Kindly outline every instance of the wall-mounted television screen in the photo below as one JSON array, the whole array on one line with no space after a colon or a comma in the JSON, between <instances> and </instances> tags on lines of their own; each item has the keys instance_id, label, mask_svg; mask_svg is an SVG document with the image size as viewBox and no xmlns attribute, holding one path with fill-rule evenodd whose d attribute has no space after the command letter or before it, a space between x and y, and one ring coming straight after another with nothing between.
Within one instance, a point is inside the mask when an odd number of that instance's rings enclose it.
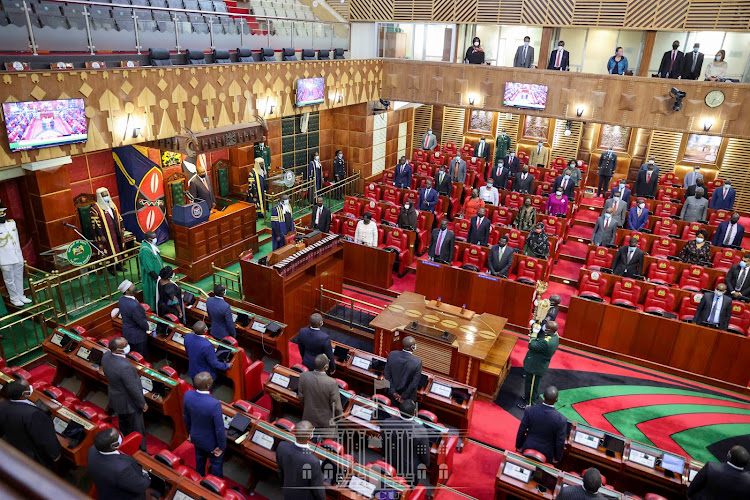
<instances>
[{"instance_id":1,"label":"wall-mounted television screen","mask_svg":"<svg viewBox=\"0 0 750 500\"><path fill-rule=\"evenodd\" d=\"M315 78L299 79L296 82L296 106L299 107L324 103L325 89L324 77Z\"/></svg>"},{"instance_id":2,"label":"wall-mounted television screen","mask_svg":"<svg viewBox=\"0 0 750 500\"><path fill-rule=\"evenodd\" d=\"M9 102L3 103L3 113L11 152L85 142L87 138L87 124L83 99L68 99L64 100L24 102Z\"/></svg>"},{"instance_id":3,"label":"wall-mounted television screen","mask_svg":"<svg viewBox=\"0 0 750 500\"><path fill-rule=\"evenodd\" d=\"M503 104L506 106L540 110L544 110L546 106L548 88L546 85L512 82L506 82L505 85L504 99Z\"/></svg>"}]
</instances>

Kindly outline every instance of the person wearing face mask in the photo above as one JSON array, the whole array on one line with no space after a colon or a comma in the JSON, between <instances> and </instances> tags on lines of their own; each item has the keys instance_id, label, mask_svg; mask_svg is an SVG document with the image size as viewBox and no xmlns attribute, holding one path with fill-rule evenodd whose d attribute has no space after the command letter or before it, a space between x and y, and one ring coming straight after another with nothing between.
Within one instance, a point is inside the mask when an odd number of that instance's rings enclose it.
<instances>
[{"instance_id":1,"label":"person wearing face mask","mask_svg":"<svg viewBox=\"0 0 750 500\"><path fill-rule=\"evenodd\" d=\"M627 219L627 228L636 231L640 231L647 226L648 222L649 211L646 207L645 200L642 198L638 198L637 202L637 206L630 208Z\"/></svg>"},{"instance_id":2,"label":"person wearing face mask","mask_svg":"<svg viewBox=\"0 0 750 500\"><path fill-rule=\"evenodd\" d=\"M281 198L279 204L273 207L271 215L272 243L272 249L275 250L286 245L286 235L294 231L294 223L288 195L284 194Z\"/></svg>"},{"instance_id":3,"label":"person wearing face mask","mask_svg":"<svg viewBox=\"0 0 750 500\"><path fill-rule=\"evenodd\" d=\"M684 203L680 215L683 221L690 222L704 221L707 220L708 201L704 196L704 191L702 187L698 187L695 191L695 195L687 198Z\"/></svg>"},{"instance_id":4,"label":"person wearing face mask","mask_svg":"<svg viewBox=\"0 0 750 500\"><path fill-rule=\"evenodd\" d=\"M94 443L88 451L87 469L96 487L97 496L102 499L119 500L143 500L153 497L148 493L151 481L148 471L144 470L138 461L129 455L118 451L122 443L122 436L115 428L107 428L97 433L94 439Z\"/></svg>"},{"instance_id":5,"label":"person wearing face mask","mask_svg":"<svg viewBox=\"0 0 750 500\"><path fill-rule=\"evenodd\" d=\"M721 247L741 247L745 230L743 226L739 224L740 215L735 212L732 215L729 221L725 221L720 223L712 238L712 244Z\"/></svg>"},{"instance_id":6,"label":"person wearing face mask","mask_svg":"<svg viewBox=\"0 0 750 500\"><path fill-rule=\"evenodd\" d=\"M553 216L566 216L568 209L568 204L569 198L563 194L563 189L561 187L556 189L554 193L548 197L546 205L546 214Z\"/></svg>"},{"instance_id":7,"label":"person wearing face mask","mask_svg":"<svg viewBox=\"0 0 750 500\"><path fill-rule=\"evenodd\" d=\"M418 223L418 213L411 199L409 197L402 206L397 219L397 224L399 228L410 230L416 230Z\"/></svg>"},{"instance_id":8,"label":"person wearing face mask","mask_svg":"<svg viewBox=\"0 0 750 500\"><path fill-rule=\"evenodd\" d=\"M612 207L607 207L603 214L598 217L594 227L591 240L594 245L601 246L609 246L614 245L615 242L616 230L618 226L612 215Z\"/></svg>"},{"instance_id":9,"label":"person wearing face mask","mask_svg":"<svg viewBox=\"0 0 750 500\"><path fill-rule=\"evenodd\" d=\"M439 195L450 196L452 188L451 176L447 173L445 165L441 165L438 172L435 175L434 182L435 188Z\"/></svg>"},{"instance_id":10,"label":"person wearing face mask","mask_svg":"<svg viewBox=\"0 0 750 500\"><path fill-rule=\"evenodd\" d=\"M341 150L336 150L335 155L333 162L333 169L334 179L336 183L343 181L347 176L346 164L343 158L343 154ZM338 199L342 198L342 188L337 188L334 193L335 197Z\"/></svg>"},{"instance_id":11,"label":"person wearing face mask","mask_svg":"<svg viewBox=\"0 0 750 500\"><path fill-rule=\"evenodd\" d=\"M713 60L708 63L706 67L705 76L705 81L725 81L728 69L728 65L725 59L725 51L722 49L717 52Z\"/></svg>"},{"instance_id":12,"label":"person wearing face mask","mask_svg":"<svg viewBox=\"0 0 750 500\"><path fill-rule=\"evenodd\" d=\"M564 50L565 41L560 40L556 50L551 52L549 62L547 68L548 70L563 71L569 71L569 52L566 50Z\"/></svg>"},{"instance_id":13,"label":"person wearing face mask","mask_svg":"<svg viewBox=\"0 0 750 500\"><path fill-rule=\"evenodd\" d=\"M658 78L666 78L681 79L682 77L684 62L684 53L678 49L680 45L679 41L675 40L672 45L672 50L666 51L663 55L658 71Z\"/></svg>"},{"instance_id":14,"label":"person wearing face mask","mask_svg":"<svg viewBox=\"0 0 750 500\"><path fill-rule=\"evenodd\" d=\"M206 311L211 323L210 333L213 338L218 339L222 339L228 336L235 338L237 337L235 321L234 321L230 304L226 302L226 287L220 284L214 285L214 296L206 298Z\"/></svg>"},{"instance_id":15,"label":"person wearing face mask","mask_svg":"<svg viewBox=\"0 0 750 500\"><path fill-rule=\"evenodd\" d=\"M253 168L248 172L248 201L256 206L256 212L258 217L264 218L268 208L267 203L267 197L268 185L264 165L264 160L256 157Z\"/></svg>"},{"instance_id":16,"label":"person wearing face mask","mask_svg":"<svg viewBox=\"0 0 750 500\"><path fill-rule=\"evenodd\" d=\"M481 46L481 42L479 37L474 37L472 41L472 46L467 49L464 60L465 64L485 64L485 52Z\"/></svg>"},{"instance_id":17,"label":"person wearing face mask","mask_svg":"<svg viewBox=\"0 0 750 500\"><path fill-rule=\"evenodd\" d=\"M437 139L430 128L427 132L423 135L421 143L422 150L427 151L432 151L436 149L437 145Z\"/></svg>"},{"instance_id":18,"label":"person wearing face mask","mask_svg":"<svg viewBox=\"0 0 750 500\"><path fill-rule=\"evenodd\" d=\"M448 229L448 218L443 218L440 223L440 227L432 230L431 238L428 253L429 259L433 261L448 264L453 263L454 252L455 236L454 232Z\"/></svg>"},{"instance_id":19,"label":"person wearing face mask","mask_svg":"<svg viewBox=\"0 0 750 500\"><path fill-rule=\"evenodd\" d=\"M750 297L750 267L750 253L745 253L739 263L731 266L726 275L725 282L727 284L727 288L732 297L736 299L743 297Z\"/></svg>"},{"instance_id":20,"label":"person wearing face mask","mask_svg":"<svg viewBox=\"0 0 750 500\"><path fill-rule=\"evenodd\" d=\"M656 196L658 185L658 175L654 170L654 164L646 164L646 168L639 171L637 175L634 190L636 196L653 198Z\"/></svg>"},{"instance_id":21,"label":"person wearing face mask","mask_svg":"<svg viewBox=\"0 0 750 500\"><path fill-rule=\"evenodd\" d=\"M692 171L687 172L683 181L683 189L687 189L691 186L696 184L699 179L703 180L704 178L701 172L699 166L695 166Z\"/></svg>"},{"instance_id":22,"label":"person wearing face mask","mask_svg":"<svg viewBox=\"0 0 750 500\"><path fill-rule=\"evenodd\" d=\"M433 189L432 182L429 178L425 183L425 187L420 190L419 194L418 205L418 209L420 210L432 212L434 213L436 205L438 201L438 195L437 190Z\"/></svg>"},{"instance_id":23,"label":"person wearing face mask","mask_svg":"<svg viewBox=\"0 0 750 500\"><path fill-rule=\"evenodd\" d=\"M324 233L329 233L332 217L330 209L324 205L323 197L317 196L316 203L312 210L311 219L312 225L312 229L316 229Z\"/></svg>"},{"instance_id":24,"label":"person wearing face mask","mask_svg":"<svg viewBox=\"0 0 750 500\"><path fill-rule=\"evenodd\" d=\"M27 380L22 378L8 383L4 388L4 395L6 399L0 401L0 436L9 444L28 457L51 470L54 470L54 462L58 461L61 456L62 448L55 432L52 418L28 399L32 395L33 391Z\"/></svg>"},{"instance_id":25,"label":"person wearing face mask","mask_svg":"<svg viewBox=\"0 0 750 500\"><path fill-rule=\"evenodd\" d=\"M131 350L128 341L125 337L112 337L109 342L109 350L103 354L101 365L108 385L109 406L118 417L120 433L126 436L133 432L137 432L142 435L140 449L146 452L146 433L143 414L149 409L143 394L139 373L137 369L126 357Z\"/></svg>"},{"instance_id":26,"label":"person wearing face mask","mask_svg":"<svg viewBox=\"0 0 750 500\"><path fill-rule=\"evenodd\" d=\"M494 160L496 165L500 159L505 160L506 157L511 148L511 139L509 135L507 135L506 130L502 129L501 133L496 137L495 144L495 155ZM504 164L508 165L507 163Z\"/></svg>"},{"instance_id":27,"label":"person wearing face mask","mask_svg":"<svg viewBox=\"0 0 750 500\"><path fill-rule=\"evenodd\" d=\"M488 274L504 278L507 278L513 262L513 256L515 252L514 248L508 246L508 237L504 235L499 238L498 243L491 248L488 260Z\"/></svg>"},{"instance_id":28,"label":"person wearing face mask","mask_svg":"<svg viewBox=\"0 0 750 500\"><path fill-rule=\"evenodd\" d=\"M455 157L450 161L449 168L449 174L452 182L457 182L461 184L464 184L466 180L467 168L466 161L462 159L459 153L456 153Z\"/></svg>"},{"instance_id":29,"label":"person wearing face mask","mask_svg":"<svg viewBox=\"0 0 750 500\"><path fill-rule=\"evenodd\" d=\"M516 175L513 183L512 190L516 192L528 194L532 192L533 188L534 177L529 173L529 168L527 165L523 165L522 170L518 173Z\"/></svg>"},{"instance_id":30,"label":"person wearing face mask","mask_svg":"<svg viewBox=\"0 0 750 500\"><path fill-rule=\"evenodd\" d=\"M640 166L639 172L648 169L649 165L653 166L653 171L657 178L659 178L659 167L656 163L655 159L652 155L647 161Z\"/></svg>"},{"instance_id":31,"label":"person wearing face mask","mask_svg":"<svg viewBox=\"0 0 750 500\"><path fill-rule=\"evenodd\" d=\"M464 202L463 209L464 217L470 219L476 215L480 207L485 207L485 203L483 199L479 196L479 190L475 188L471 190L471 195L466 197Z\"/></svg>"},{"instance_id":32,"label":"person wearing face mask","mask_svg":"<svg viewBox=\"0 0 750 500\"><path fill-rule=\"evenodd\" d=\"M571 178L574 182L576 187L580 186L580 181L582 178L582 173L579 167L579 162L575 160L571 160L568 164L568 168L570 171ZM582 161L581 164L582 166Z\"/></svg>"},{"instance_id":33,"label":"person wearing face mask","mask_svg":"<svg viewBox=\"0 0 750 500\"><path fill-rule=\"evenodd\" d=\"M122 294L118 301L118 305L122 321L122 335L128 342L133 351L138 352L147 358L148 335L149 327L146 314L146 311L135 296L136 288L134 284L128 280L124 280L117 288Z\"/></svg>"},{"instance_id":34,"label":"person wearing face mask","mask_svg":"<svg viewBox=\"0 0 750 500\"><path fill-rule=\"evenodd\" d=\"M400 188L410 189L412 180L412 168L405 156L402 156L398 164L395 168L394 176L393 178L395 187Z\"/></svg>"},{"instance_id":35,"label":"person wearing face mask","mask_svg":"<svg viewBox=\"0 0 750 500\"><path fill-rule=\"evenodd\" d=\"M711 461L706 463L700 471L694 477L687 490L687 497L691 500L745 500L750 492L750 473L746 470L750 462L750 453L742 446L736 445L731 447L727 453L727 459L725 463Z\"/></svg>"},{"instance_id":36,"label":"person wearing face mask","mask_svg":"<svg viewBox=\"0 0 750 500\"><path fill-rule=\"evenodd\" d=\"M622 200L621 195L618 189L614 189L612 194L612 198L608 199L605 203L603 212L610 208L612 211L613 219L616 223L618 227L623 227L628 214L628 206L626 202Z\"/></svg>"},{"instance_id":37,"label":"person wearing face mask","mask_svg":"<svg viewBox=\"0 0 750 500\"><path fill-rule=\"evenodd\" d=\"M485 186L480 187L479 191L479 195L482 200L486 203L491 204L495 206L499 206L499 194L498 190L495 186L494 179L491 177L486 180Z\"/></svg>"},{"instance_id":38,"label":"person wearing face mask","mask_svg":"<svg viewBox=\"0 0 750 500\"><path fill-rule=\"evenodd\" d=\"M310 201L310 204L314 204L315 199L317 198L317 194L322 188L323 179L322 166L318 151L314 151L313 157L308 166L307 173L307 181L313 181L308 191L308 197Z\"/></svg>"},{"instance_id":39,"label":"person wearing face mask","mask_svg":"<svg viewBox=\"0 0 750 500\"><path fill-rule=\"evenodd\" d=\"M186 160L185 162L190 170L190 166L194 166L195 170L195 174L189 179L188 186L190 195L194 198L202 200L208 205L209 209L214 209L216 201L213 187L205 166L202 162L200 158L197 158L195 164Z\"/></svg>"},{"instance_id":40,"label":"person wearing face mask","mask_svg":"<svg viewBox=\"0 0 750 500\"><path fill-rule=\"evenodd\" d=\"M21 248L19 235L15 221L7 219L5 207L0 207L0 268L12 304L17 307L23 307L27 304L33 302L24 295L23 273L24 275L24 258ZM5 311L5 307L0 298L0 312Z\"/></svg>"},{"instance_id":41,"label":"person wearing face mask","mask_svg":"<svg viewBox=\"0 0 750 500\"><path fill-rule=\"evenodd\" d=\"M644 260L644 252L638 248L638 238L631 237L627 246L623 246L619 248L612 263L612 272L616 275L626 277L642 276Z\"/></svg>"},{"instance_id":42,"label":"person wearing face mask","mask_svg":"<svg viewBox=\"0 0 750 500\"><path fill-rule=\"evenodd\" d=\"M711 244L707 241L708 237L708 233L705 230L701 229L696 232L695 238L687 242L683 247L678 256L681 261L688 264L703 265L711 261Z\"/></svg>"},{"instance_id":43,"label":"person wearing face mask","mask_svg":"<svg viewBox=\"0 0 750 500\"><path fill-rule=\"evenodd\" d=\"M507 156L503 158L503 162L510 171L511 175L514 176L520 171L520 161L513 150L509 149Z\"/></svg>"},{"instance_id":44,"label":"person wearing face mask","mask_svg":"<svg viewBox=\"0 0 750 500\"><path fill-rule=\"evenodd\" d=\"M143 292L143 301L150 306L152 311L156 311L156 284L159 277L159 273L164 266L159 249L157 245L157 237L154 231L145 232L144 239L141 244L138 256Z\"/></svg>"},{"instance_id":45,"label":"person wearing face mask","mask_svg":"<svg viewBox=\"0 0 750 500\"><path fill-rule=\"evenodd\" d=\"M175 274L174 269L170 266L166 266L160 270L158 282L156 284L156 302L157 306L154 312L161 317L166 317L171 314L177 317L179 322L184 324L185 316L184 305L181 299L182 293L179 287L173 280Z\"/></svg>"},{"instance_id":46,"label":"person wearing face mask","mask_svg":"<svg viewBox=\"0 0 750 500\"><path fill-rule=\"evenodd\" d=\"M610 146L607 150L601 154L598 163L598 180L597 197L600 196L606 198L609 185L612 177L617 168L617 156L614 152L612 147Z\"/></svg>"},{"instance_id":47,"label":"person wearing face mask","mask_svg":"<svg viewBox=\"0 0 750 500\"><path fill-rule=\"evenodd\" d=\"M524 204L519 210L517 215L512 224L511 225L521 231L530 231L532 227L536 224L537 213L536 209L532 205L532 200L530 196L524 197Z\"/></svg>"},{"instance_id":48,"label":"person wearing face mask","mask_svg":"<svg viewBox=\"0 0 750 500\"><path fill-rule=\"evenodd\" d=\"M685 191L684 195L684 199L694 196L698 188L702 188L705 194L704 178L700 178L696 179L695 184L690 185Z\"/></svg>"},{"instance_id":49,"label":"person wearing face mask","mask_svg":"<svg viewBox=\"0 0 750 500\"><path fill-rule=\"evenodd\" d=\"M529 164L534 165L541 168L546 168L548 160L549 148L545 147L542 141L539 141L537 145L531 149L530 155Z\"/></svg>"},{"instance_id":50,"label":"person wearing face mask","mask_svg":"<svg viewBox=\"0 0 750 500\"><path fill-rule=\"evenodd\" d=\"M628 69L628 62L627 58L623 55L623 47L617 47L615 53L608 61L607 65L607 69L609 74L623 75Z\"/></svg>"},{"instance_id":51,"label":"person wearing face mask","mask_svg":"<svg viewBox=\"0 0 750 500\"><path fill-rule=\"evenodd\" d=\"M708 208L720 210L733 210L736 196L736 190L731 187L731 181L726 179L723 186L714 189Z\"/></svg>"},{"instance_id":52,"label":"person wearing face mask","mask_svg":"<svg viewBox=\"0 0 750 500\"><path fill-rule=\"evenodd\" d=\"M572 178L571 171L569 167L564 170L562 175L557 176L553 184L553 193L561 189L563 194L569 200L574 198L575 194L575 182Z\"/></svg>"},{"instance_id":53,"label":"person wearing face mask","mask_svg":"<svg viewBox=\"0 0 750 500\"><path fill-rule=\"evenodd\" d=\"M514 59L513 66L523 68L531 68L534 63L534 47L530 46L530 36L525 36L523 40L523 45L517 47L517 50Z\"/></svg>"},{"instance_id":54,"label":"person wearing face mask","mask_svg":"<svg viewBox=\"0 0 750 500\"><path fill-rule=\"evenodd\" d=\"M688 80L697 80L700 76L704 60L704 54L699 51L700 47L700 43L695 42L692 51L685 54L684 59L684 64L682 78Z\"/></svg>"},{"instance_id":55,"label":"person wearing face mask","mask_svg":"<svg viewBox=\"0 0 750 500\"><path fill-rule=\"evenodd\" d=\"M694 315L694 324L717 328L725 332L728 328L732 310L732 301L731 297L725 295L727 290L727 285L723 283L717 285L714 291L704 293Z\"/></svg>"},{"instance_id":56,"label":"person wearing face mask","mask_svg":"<svg viewBox=\"0 0 750 500\"><path fill-rule=\"evenodd\" d=\"M188 375L193 381L193 386L198 388L196 376L202 372L207 372L211 377L212 381L215 381L219 372L225 371L231 369L231 364L219 361L214 346L206 337L208 333L207 325L202 321L198 321L193 324L192 333L185 335L184 340L185 352L188 358Z\"/></svg>"},{"instance_id":57,"label":"person wearing face mask","mask_svg":"<svg viewBox=\"0 0 750 500\"><path fill-rule=\"evenodd\" d=\"M110 194L107 188L100 188L96 190L97 203L90 205L90 217L96 243L100 250L104 252L104 257L109 257L119 254L124 248L122 218L116 205L112 202ZM115 272L114 266L109 266L107 271L114 276Z\"/></svg>"},{"instance_id":58,"label":"person wearing face mask","mask_svg":"<svg viewBox=\"0 0 750 500\"><path fill-rule=\"evenodd\" d=\"M356 227L354 240L357 243L372 247L378 247L378 236L377 225L371 221L372 216L369 211L364 213L363 219L358 222Z\"/></svg>"},{"instance_id":59,"label":"person wearing face mask","mask_svg":"<svg viewBox=\"0 0 750 500\"><path fill-rule=\"evenodd\" d=\"M539 221L529 233L526 239L522 252L525 255L541 259L548 259L550 250L548 237L544 229L544 224Z\"/></svg>"},{"instance_id":60,"label":"person wearing face mask","mask_svg":"<svg viewBox=\"0 0 750 500\"><path fill-rule=\"evenodd\" d=\"M502 190L506 189L508 179L510 176L510 171L508 167L504 163L502 158L497 161L496 166L491 169L490 173L490 177L493 181L494 187L499 190L502 189Z\"/></svg>"},{"instance_id":61,"label":"person wearing face mask","mask_svg":"<svg viewBox=\"0 0 750 500\"><path fill-rule=\"evenodd\" d=\"M471 244L477 244L483 246L487 246L491 224L489 219L486 215L486 208L479 208L477 215L471 218L469 232L467 238L467 242Z\"/></svg>"},{"instance_id":62,"label":"person wearing face mask","mask_svg":"<svg viewBox=\"0 0 750 500\"><path fill-rule=\"evenodd\" d=\"M261 158L263 159L263 167L264 175L267 176L271 168L271 152L270 148L265 144L266 138L264 135L261 140L261 141L255 144L253 149L254 155L254 159Z\"/></svg>"},{"instance_id":63,"label":"person wearing face mask","mask_svg":"<svg viewBox=\"0 0 750 500\"><path fill-rule=\"evenodd\" d=\"M627 184L626 178L625 180L624 178L619 180L617 185L614 187L610 193L610 199L614 197L615 192L620 193L620 199L628 205L630 204L631 197L632 193Z\"/></svg>"},{"instance_id":64,"label":"person wearing face mask","mask_svg":"<svg viewBox=\"0 0 750 500\"><path fill-rule=\"evenodd\" d=\"M416 399L418 383L421 377L422 369L422 360L415 353L417 346L414 337L408 336L401 341L402 350L393 349L387 359L386 366L384 372L385 379L388 383L387 393L390 398L400 403L406 400L412 400Z\"/></svg>"},{"instance_id":65,"label":"person wearing face mask","mask_svg":"<svg viewBox=\"0 0 750 500\"><path fill-rule=\"evenodd\" d=\"M486 163L490 163L490 146L486 142L485 137L481 137L479 142L476 143L474 150L474 157L484 159Z\"/></svg>"}]
</instances>

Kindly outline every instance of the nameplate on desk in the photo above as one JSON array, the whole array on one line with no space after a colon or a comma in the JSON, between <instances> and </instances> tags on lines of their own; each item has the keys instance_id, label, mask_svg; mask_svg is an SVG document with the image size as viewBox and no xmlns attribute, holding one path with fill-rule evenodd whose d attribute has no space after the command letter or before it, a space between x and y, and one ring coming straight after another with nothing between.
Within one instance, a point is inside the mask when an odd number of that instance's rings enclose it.
<instances>
[{"instance_id":1,"label":"nameplate on desk","mask_svg":"<svg viewBox=\"0 0 750 500\"><path fill-rule=\"evenodd\" d=\"M64 420L59 417L55 416L53 419L53 423L54 429L56 433L62 435L65 430L66 430L68 423L68 422Z\"/></svg>"},{"instance_id":2,"label":"nameplate on desk","mask_svg":"<svg viewBox=\"0 0 750 500\"><path fill-rule=\"evenodd\" d=\"M640 450L631 449L629 453L628 460L638 464L650 468L655 468L656 457L652 455L639 451Z\"/></svg>"},{"instance_id":3,"label":"nameplate on desk","mask_svg":"<svg viewBox=\"0 0 750 500\"><path fill-rule=\"evenodd\" d=\"M353 416L364 420L371 421L373 415L374 409L354 404L350 412L350 414Z\"/></svg>"},{"instance_id":4,"label":"nameplate on desk","mask_svg":"<svg viewBox=\"0 0 750 500\"><path fill-rule=\"evenodd\" d=\"M272 450L274 445L275 441L273 437L260 431L261 430L256 430L253 435L250 441L268 450Z\"/></svg>"},{"instance_id":5,"label":"nameplate on desk","mask_svg":"<svg viewBox=\"0 0 750 500\"><path fill-rule=\"evenodd\" d=\"M79 341L83 340L81 336L67 330L63 328L58 328L57 330L62 333L69 336L70 337L75 340Z\"/></svg>"},{"instance_id":6,"label":"nameplate on desk","mask_svg":"<svg viewBox=\"0 0 750 500\"><path fill-rule=\"evenodd\" d=\"M151 321L147 321L148 325L148 331L153 332L155 332L157 328L157 324Z\"/></svg>"},{"instance_id":7,"label":"nameplate on desk","mask_svg":"<svg viewBox=\"0 0 750 500\"><path fill-rule=\"evenodd\" d=\"M446 398L450 398L452 389L450 386L446 385L433 381L433 383L431 384L429 392Z\"/></svg>"},{"instance_id":8,"label":"nameplate on desk","mask_svg":"<svg viewBox=\"0 0 750 500\"><path fill-rule=\"evenodd\" d=\"M369 499L372 499L374 495L376 487L376 484L373 484L356 476L352 476L350 480L348 488L352 491Z\"/></svg>"},{"instance_id":9,"label":"nameplate on desk","mask_svg":"<svg viewBox=\"0 0 750 500\"><path fill-rule=\"evenodd\" d=\"M503 475L508 476L523 482L524 483L528 483L530 479L532 471L518 465L506 461L503 471Z\"/></svg>"},{"instance_id":10,"label":"nameplate on desk","mask_svg":"<svg viewBox=\"0 0 750 500\"><path fill-rule=\"evenodd\" d=\"M88 361L91 353L91 350L83 346L80 346L76 353L77 357L81 358L87 361Z\"/></svg>"},{"instance_id":11,"label":"nameplate on desk","mask_svg":"<svg viewBox=\"0 0 750 500\"><path fill-rule=\"evenodd\" d=\"M203 312L207 312L207 306L205 301L199 300L196 304L195 306L197 310L199 310Z\"/></svg>"},{"instance_id":12,"label":"nameplate on desk","mask_svg":"<svg viewBox=\"0 0 750 500\"><path fill-rule=\"evenodd\" d=\"M172 337L171 340L181 345L184 345L184 336L182 333L178 332L174 332Z\"/></svg>"},{"instance_id":13,"label":"nameplate on desk","mask_svg":"<svg viewBox=\"0 0 750 500\"><path fill-rule=\"evenodd\" d=\"M257 321L253 321L251 328L251 329L256 331L260 333L265 333L266 331L266 325L262 323Z\"/></svg>"},{"instance_id":14,"label":"nameplate on desk","mask_svg":"<svg viewBox=\"0 0 750 500\"><path fill-rule=\"evenodd\" d=\"M84 427L87 431L92 429L96 426L94 424L80 417L66 408L61 406L57 411L58 414L63 416L69 420L77 423Z\"/></svg>"},{"instance_id":15,"label":"nameplate on desk","mask_svg":"<svg viewBox=\"0 0 750 500\"><path fill-rule=\"evenodd\" d=\"M50 342L55 345L59 347L62 347L62 342L64 337L62 334L58 333L54 333L51 338Z\"/></svg>"},{"instance_id":16,"label":"nameplate on desk","mask_svg":"<svg viewBox=\"0 0 750 500\"><path fill-rule=\"evenodd\" d=\"M594 449L598 449L600 439L595 436L580 431L576 431L574 438L575 442L584 446Z\"/></svg>"},{"instance_id":17,"label":"nameplate on desk","mask_svg":"<svg viewBox=\"0 0 750 500\"><path fill-rule=\"evenodd\" d=\"M478 273L477 276L483 279L489 280L494 282L498 282L500 280L499 279L490 275L482 273Z\"/></svg>"},{"instance_id":18,"label":"nameplate on desk","mask_svg":"<svg viewBox=\"0 0 750 500\"><path fill-rule=\"evenodd\" d=\"M275 384L282 387L287 388L289 387L290 377L288 377L279 373L273 373L271 377L270 381Z\"/></svg>"},{"instance_id":19,"label":"nameplate on desk","mask_svg":"<svg viewBox=\"0 0 750 500\"><path fill-rule=\"evenodd\" d=\"M440 264L437 263L432 261L426 260L422 260L421 263L425 265L428 265L434 267L440 267Z\"/></svg>"},{"instance_id":20,"label":"nameplate on desk","mask_svg":"<svg viewBox=\"0 0 750 500\"><path fill-rule=\"evenodd\" d=\"M352 359L352 365L358 368L365 370L369 370L372 361L355 355Z\"/></svg>"},{"instance_id":21,"label":"nameplate on desk","mask_svg":"<svg viewBox=\"0 0 750 500\"><path fill-rule=\"evenodd\" d=\"M151 369L147 368L143 368L143 372L158 380L171 386L175 386L178 382L161 374Z\"/></svg>"}]
</instances>

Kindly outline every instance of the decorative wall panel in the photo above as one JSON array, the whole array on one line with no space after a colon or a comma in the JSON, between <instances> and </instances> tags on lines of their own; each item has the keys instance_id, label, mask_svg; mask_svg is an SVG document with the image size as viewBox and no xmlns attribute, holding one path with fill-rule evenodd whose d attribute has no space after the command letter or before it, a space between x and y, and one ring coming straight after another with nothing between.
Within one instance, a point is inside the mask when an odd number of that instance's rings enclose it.
<instances>
[{"instance_id":1,"label":"decorative wall panel","mask_svg":"<svg viewBox=\"0 0 750 500\"><path fill-rule=\"evenodd\" d=\"M445 107L443 111L442 132L442 137L443 143L452 142L459 148L464 144L463 136L465 128L465 119L466 111L461 108L455 108Z\"/></svg>"},{"instance_id":2,"label":"decorative wall panel","mask_svg":"<svg viewBox=\"0 0 750 500\"><path fill-rule=\"evenodd\" d=\"M582 130L582 123L574 121L571 124L571 135L565 136L566 124L566 120L556 120L553 139L552 148L550 152L550 162L558 157L562 157L567 161L578 158L578 151Z\"/></svg>"},{"instance_id":3,"label":"decorative wall panel","mask_svg":"<svg viewBox=\"0 0 750 500\"><path fill-rule=\"evenodd\" d=\"M750 163L750 140L734 139L729 139L722 161L719 173L719 177L723 179L730 179L732 182L732 186L737 192L735 208L739 210L746 211L750 211L750 176L748 176L748 166Z\"/></svg>"},{"instance_id":4,"label":"decorative wall panel","mask_svg":"<svg viewBox=\"0 0 750 500\"><path fill-rule=\"evenodd\" d=\"M413 149L417 149L421 148L421 141L423 136L431 126L432 121L433 105L418 106L414 111L413 126L413 132L412 145ZM438 137L438 141L442 147L443 142L441 137Z\"/></svg>"},{"instance_id":5,"label":"decorative wall panel","mask_svg":"<svg viewBox=\"0 0 750 500\"><path fill-rule=\"evenodd\" d=\"M652 132L647 153L645 158L653 157L659 167L661 175L674 171L678 156L683 134L679 133L654 130Z\"/></svg>"}]
</instances>

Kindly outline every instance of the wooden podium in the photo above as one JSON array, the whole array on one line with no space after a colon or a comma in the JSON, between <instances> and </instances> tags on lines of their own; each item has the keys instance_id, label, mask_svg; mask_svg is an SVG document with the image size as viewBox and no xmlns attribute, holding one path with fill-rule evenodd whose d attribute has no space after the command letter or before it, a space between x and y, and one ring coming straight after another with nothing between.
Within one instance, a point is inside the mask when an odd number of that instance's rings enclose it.
<instances>
[{"instance_id":1,"label":"wooden podium","mask_svg":"<svg viewBox=\"0 0 750 500\"><path fill-rule=\"evenodd\" d=\"M176 260L179 266L184 269L189 281L195 283L211 275L212 271L211 262L220 267L225 267L238 260L241 253L248 250L258 253L258 238L256 232L256 207L249 203L239 201L228 206L222 211L213 211L207 221L192 227L186 227L174 224L172 228L174 237Z\"/></svg>"},{"instance_id":2,"label":"wooden podium","mask_svg":"<svg viewBox=\"0 0 750 500\"><path fill-rule=\"evenodd\" d=\"M463 308L426 300L424 296L410 292L404 292L369 324L375 328L374 349L376 355L387 357L391 351L401 349L401 340L408 335L416 338L418 346L416 353L422 360L424 370L436 373L477 388L480 393L493 399L510 369L510 355L517 341L517 337L502 332L507 320L489 313L476 314Z\"/></svg>"}]
</instances>

